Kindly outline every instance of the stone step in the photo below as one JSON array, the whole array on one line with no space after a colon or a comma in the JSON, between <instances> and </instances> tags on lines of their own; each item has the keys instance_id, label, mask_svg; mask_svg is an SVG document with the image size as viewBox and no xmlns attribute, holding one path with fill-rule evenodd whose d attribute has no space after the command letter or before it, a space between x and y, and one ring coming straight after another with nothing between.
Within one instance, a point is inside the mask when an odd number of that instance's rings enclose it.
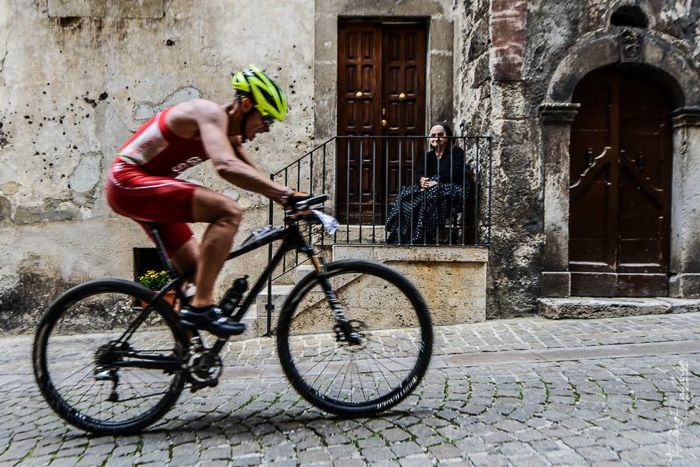
<instances>
[{"instance_id":1,"label":"stone step","mask_svg":"<svg viewBox=\"0 0 700 467\"><path fill-rule=\"evenodd\" d=\"M683 299L664 297L634 298L616 297L612 298L598 297L568 297L566 298L542 298L538 299L539 310L541 315L547 318L554 319L587 318L606 318L655 314L694 312L700 311L700 299Z\"/></svg>"},{"instance_id":2,"label":"stone step","mask_svg":"<svg viewBox=\"0 0 700 467\"><path fill-rule=\"evenodd\" d=\"M256 336L263 336L267 331L267 314L268 292L266 287L256 298L256 310L260 310L257 314L255 324L250 331L254 331ZM277 320L279 311L282 307L286 298L295 285L273 285L271 291L271 302L274 306L274 310L272 314L272 326L274 327Z\"/></svg>"},{"instance_id":3,"label":"stone step","mask_svg":"<svg viewBox=\"0 0 700 467\"><path fill-rule=\"evenodd\" d=\"M297 284L307 275L315 271L315 267L311 265L303 264L297 267L293 272L293 284Z\"/></svg>"},{"instance_id":4,"label":"stone step","mask_svg":"<svg viewBox=\"0 0 700 467\"><path fill-rule=\"evenodd\" d=\"M285 300L294 287L294 285L273 285L271 292L271 303L275 306L272 315L272 327L274 327ZM256 323L254 327L257 336L263 336L267 331L267 305L268 301L267 288L258 295L256 302L256 308L261 311L257 316ZM311 290L306 297L311 300L311 305L315 304L322 300L326 299L324 293L317 287ZM303 265L299 267L301 271L297 277L299 281L306 274L313 270L312 266ZM351 279L350 277L344 277L344 282L339 282L336 280L335 286L337 290L348 285Z\"/></svg>"},{"instance_id":5,"label":"stone step","mask_svg":"<svg viewBox=\"0 0 700 467\"><path fill-rule=\"evenodd\" d=\"M257 330L258 322L258 317L256 311L256 307L254 304L249 310L246 315L240 322L246 324L246 330L242 335L232 336L228 339L231 341L241 341L249 339L258 336Z\"/></svg>"}]
</instances>

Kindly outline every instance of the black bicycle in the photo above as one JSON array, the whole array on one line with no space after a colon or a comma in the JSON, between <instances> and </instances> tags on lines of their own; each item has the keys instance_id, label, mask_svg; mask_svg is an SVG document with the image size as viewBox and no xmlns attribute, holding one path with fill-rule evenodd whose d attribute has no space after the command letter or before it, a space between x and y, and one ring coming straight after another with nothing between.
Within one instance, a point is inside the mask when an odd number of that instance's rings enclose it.
<instances>
[{"instance_id":1,"label":"black bicycle","mask_svg":"<svg viewBox=\"0 0 700 467\"><path fill-rule=\"evenodd\" d=\"M226 315L240 322L285 254L295 251L308 257L315 268L294 287L282 307L275 331L278 354L284 372L296 391L315 407L343 417L372 416L396 405L414 390L427 370L432 351L432 323L426 303L414 285L399 272L375 262L352 260L325 263L301 233L300 224L321 224L322 210L327 194L297 201L285 211L285 226L269 226L254 233L229 255L229 260L281 239L281 246L249 292L245 278L237 279L219 304ZM157 293L135 282L119 279L98 279L76 286L52 303L40 323L33 346L33 365L37 384L50 407L67 421L80 429L99 434L121 434L137 432L158 420L173 406L187 383L192 391L217 385L223 366L220 353L228 340L219 338L207 346L207 339L197 331L182 326L175 307L164 300L166 292L174 289L181 304L190 300L182 290L188 276L176 274L166 255L156 227L151 230L160 254L174 279Z\"/></svg>"}]
</instances>

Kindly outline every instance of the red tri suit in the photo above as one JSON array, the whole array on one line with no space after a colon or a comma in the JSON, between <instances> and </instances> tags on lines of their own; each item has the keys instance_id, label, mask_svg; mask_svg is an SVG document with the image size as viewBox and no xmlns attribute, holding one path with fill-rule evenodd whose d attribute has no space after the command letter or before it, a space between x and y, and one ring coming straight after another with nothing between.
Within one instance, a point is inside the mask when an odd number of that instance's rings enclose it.
<instances>
[{"instance_id":1,"label":"red tri suit","mask_svg":"<svg viewBox=\"0 0 700 467\"><path fill-rule=\"evenodd\" d=\"M135 134L120 147L111 167L105 189L108 204L115 212L138 222L149 233L146 222L157 222L159 231L169 255L172 255L194 235L186 223L193 222L192 209L192 200L193 194L198 185L176 178L181 172L209 159L200 139L186 139L175 134L166 124L166 117L172 107L160 112L143 125Z\"/></svg>"}]
</instances>

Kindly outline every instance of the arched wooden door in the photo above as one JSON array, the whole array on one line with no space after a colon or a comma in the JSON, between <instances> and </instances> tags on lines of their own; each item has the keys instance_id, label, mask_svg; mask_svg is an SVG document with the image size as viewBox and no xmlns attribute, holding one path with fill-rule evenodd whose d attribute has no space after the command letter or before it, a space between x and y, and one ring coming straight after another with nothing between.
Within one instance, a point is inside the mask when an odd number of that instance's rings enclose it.
<instances>
[{"instance_id":1,"label":"arched wooden door","mask_svg":"<svg viewBox=\"0 0 700 467\"><path fill-rule=\"evenodd\" d=\"M580 103L581 107L572 126L570 154L570 183L569 266L572 278L572 296L668 296L672 149L670 112L671 104L669 96L658 83L638 72L607 68L594 71L582 79L574 93L573 102Z\"/></svg>"}]
</instances>

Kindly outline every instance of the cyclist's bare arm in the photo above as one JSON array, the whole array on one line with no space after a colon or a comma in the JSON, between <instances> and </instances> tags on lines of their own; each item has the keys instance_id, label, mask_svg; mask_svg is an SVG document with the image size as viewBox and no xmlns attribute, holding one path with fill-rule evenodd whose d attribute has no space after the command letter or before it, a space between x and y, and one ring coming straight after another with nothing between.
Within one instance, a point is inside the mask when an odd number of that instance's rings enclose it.
<instances>
[{"instance_id":1,"label":"cyclist's bare arm","mask_svg":"<svg viewBox=\"0 0 700 467\"><path fill-rule=\"evenodd\" d=\"M250 166L261 172L258 166L254 162L252 158L245 148L239 143L232 143L232 147L237 158L248 164Z\"/></svg>"},{"instance_id":2,"label":"cyclist's bare arm","mask_svg":"<svg viewBox=\"0 0 700 467\"><path fill-rule=\"evenodd\" d=\"M228 138L227 131L228 118L222 107L210 101L200 99L180 104L169 115L168 123L175 132L184 137L192 137L198 134L210 159L211 159L218 174L227 181L246 190L253 191L264 195L279 203L283 203L283 198L289 191L287 187L274 182L256 168L250 165L237 157Z\"/></svg>"}]
</instances>

